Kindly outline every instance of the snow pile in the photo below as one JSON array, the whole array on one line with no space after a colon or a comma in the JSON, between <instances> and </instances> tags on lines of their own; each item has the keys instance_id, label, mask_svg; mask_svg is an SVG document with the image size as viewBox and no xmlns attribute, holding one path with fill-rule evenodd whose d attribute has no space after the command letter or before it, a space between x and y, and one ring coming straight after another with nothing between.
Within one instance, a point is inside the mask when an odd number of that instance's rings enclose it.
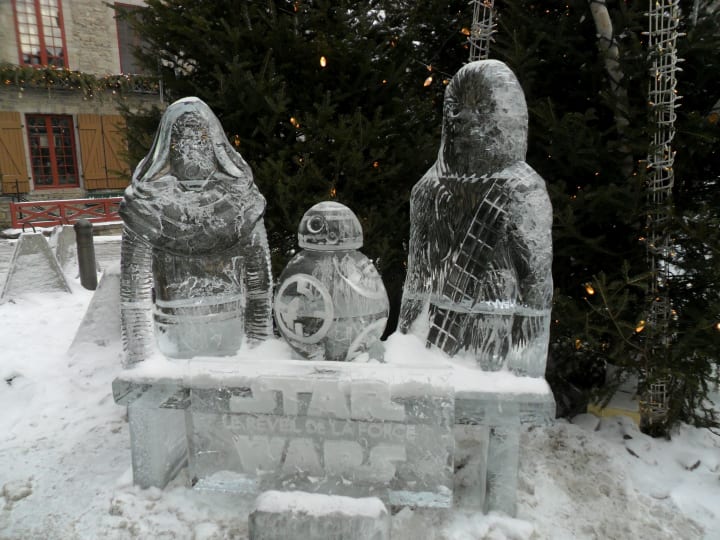
<instances>
[{"instance_id":1,"label":"snow pile","mask_svg":"<svg viewBox=\"0 0 720 540\"><path fill-rule=\"evenodd\" d=\"M676 454L685 450L686 442L681 439L668 443L665 448L650 448L655 441L641 433L629 419L620 417L601 420L598 431L587 431L580 427L558 420L554 427L528 432L521 442L525 455L521 458L518 517L534 523L539 531L552 531L553 539L592 538L606 538L687 539L704 537L701 526L693 522L690 515L674 507L672 498L656 499L651 495L660 486L669 493L677 488L668 478L666 468L659 466L645 469L648 484L639 483L638 467L640 459L629 454L624 443L633 441L646 447L642 454L646 460L657 460L662 453ZM713 480L718 483L717 475L692 478L688 475L687 481L704 480L709 487ZM715 525L708 521L707 534L718 531L720 514L714 516ZM697 449L709 457L720 448L720 437L714 448ZM720 512L720 493L714 493L716 508ZM620 430L627 439L615 437Z\"/></svg>"},{"instance_id":2,"label":"snow pile","mask_svg":"<svg viewBox=\"0 0 720 540\"><path fill-rule=\"evenodd\" d=\"M141 490L132 485L128 427L124 408L113 403L110 384L120 371L120 343L86 344L70 356L67 351L93 294L71 280L73 294L57 293L25 296L0 306L0 480L0 539L60 538L65 539L246 539L247 519L255 501L190 490L185 470L168 488ZM451 511L402 509L393 516L393 539L603 539L607 538L670 539L718 538L720 531L720 438L707 431L683 426L670 441L647 438L627 419L596 419L584 415L575 419L576 425L559 420L554 426L523 433L517 519L457 509Z\"/></svg>"}]
</instances>

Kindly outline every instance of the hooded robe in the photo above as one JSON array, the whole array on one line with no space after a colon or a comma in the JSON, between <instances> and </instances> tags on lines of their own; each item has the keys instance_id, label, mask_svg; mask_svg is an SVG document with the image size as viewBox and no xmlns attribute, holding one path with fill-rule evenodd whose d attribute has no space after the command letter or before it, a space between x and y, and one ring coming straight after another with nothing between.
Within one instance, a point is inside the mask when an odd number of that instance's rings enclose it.
<instances>
[{"instance_id":1,"label":"hooded robe","mask_svg":"<svg viewBox=\"0 0 720 540\"><path fill-rule=\"evenodd\" d=\"M162 352L171 357L186 358L198 355L216 356L234 354L245 336L252 341L263 340L271 334L271 291L270 256L263 219L265 200L256 187L249 166L229 143L217 118L206 104L197 98L183 98L169 106L162 118L151 149L135 170L131 185L126 189L120 213L125 223L123 236L121 286L123 336L128 365L143 360L152 350L155 337ZM153 320L150 314L154 303L154 337L152 332Z\"/></svg>"}]
</instances>

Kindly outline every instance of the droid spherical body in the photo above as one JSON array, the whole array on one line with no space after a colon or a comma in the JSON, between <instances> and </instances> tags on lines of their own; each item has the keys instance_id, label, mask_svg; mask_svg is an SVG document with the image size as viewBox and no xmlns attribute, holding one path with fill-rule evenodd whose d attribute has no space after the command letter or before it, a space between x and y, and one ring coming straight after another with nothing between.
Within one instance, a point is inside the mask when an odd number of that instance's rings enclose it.
<instances>
[{"instance_id":1,"label":"droid spherical body","mask_svg":"<svg viewBox=\"0 0 720 540\"><path fill-rule=\"evenodd\" d=\"M349 208L337 202L322 202L309 209L301 220L298 233L299 245L302 249L288 264L280 277L280 282L275 295L274 310L277 326L282 336L301 357L316 360L350 361L378 343L387 322L389 303L386 291L379 274L370 260L358 250L363 244L362 229L356 216Z\"/></svg>"}]
</instances>

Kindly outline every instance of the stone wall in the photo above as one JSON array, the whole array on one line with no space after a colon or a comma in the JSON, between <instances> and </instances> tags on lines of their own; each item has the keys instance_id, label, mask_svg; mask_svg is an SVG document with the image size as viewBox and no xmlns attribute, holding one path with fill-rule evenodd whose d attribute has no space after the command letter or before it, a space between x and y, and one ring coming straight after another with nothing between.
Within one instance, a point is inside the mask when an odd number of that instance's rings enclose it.
<instances>
[{"instance_id":1,"label":"stone wall","mask_svg":"<svg viewBox=\"0 0 720 540\"><path fill-rule=\"evenodd\" d=\"M107 5L105 0L61 0L68 57L68 69L99 75L120 73L120 66L116 23L113 8ZM0 34L0 62L19 63L19 58L12 2L3 0L0 4L0 26L3 30ZM144 0L123 0L121 4L144 5Z\"/></svg>"},{"instance_id":2,"label":"stone wall","mask_svg":"<svg viewBox=\"0 0 720 540\"><path fill-rule=\"evenodd\" d=\"M151 104L162 105L158 95L134 94L120 95L109 92L90 98L85 98L80 90L48 90L36 88L27 88L21 89L13 85L0 85L0 111L14 111L32 114L66 114L70 115L83 114L94 114L105 115L118 114L118 101L120 100L132 110L136 110L143 105L147 107Z\"/></svg>"},{"instance_id":3,"label":"stone wall","mask_svg":"<svg viewBox=\"0 0 720 540\"><path fill-rule=\"evenodd\" d=\"M0 33L0 62L8 62L17 64L19 60L19 53L16 41L15 23L14 19L12 3L4 0L0 2L0 27L3 29Z\"/></svg>"},{"instance_id":4,"label":"stone wall","mask_svg":"<svg viewBox=\"0 0 720 540\"><path fill-rule=\"evenodd\" d=\"M67 200L68 199L79 199L86 198L86 191L78 187L73 188L53 189L43 189L32 191L27 195L29 200L36 201Z\"/></svg>"},{"instance_id":5,"label":"stone wall","mask_svg":"<svg viewBox=\"0 0 720 540\"><path fill-rule=\"evenodd\" d=\"M7 228L11 227L10 203L14 200L10 197L0 196L0 231Z\"/></svg>"},{"instance_id":6,"label":"stone wall","mask_svg":"<svg viewBox=\"0 0 720 540\"><path fill-rule=\"evenodd\" d=\"M69 66L71 70L77 70L97 74L118 74L120 69L116 23L113 17L113 10L101 0L72 0L72 2L63 2L63 6Z\"/></svg>"}]
</instances>

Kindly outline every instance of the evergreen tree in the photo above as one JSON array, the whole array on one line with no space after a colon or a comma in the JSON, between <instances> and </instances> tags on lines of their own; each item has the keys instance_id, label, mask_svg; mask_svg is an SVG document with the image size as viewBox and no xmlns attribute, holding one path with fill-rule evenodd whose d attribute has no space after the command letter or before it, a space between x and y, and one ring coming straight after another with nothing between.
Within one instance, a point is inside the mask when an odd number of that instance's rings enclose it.
<instances>
[{"instance_id":1,"label":"evergreen tree","mask_svg":"<svg viewBox=\"0 0 720 540\"><path fill-rule=\"evenodd\" d=\"M208 103L218 116L230 138L253 169L256 182L268 201L265 219L273 252L274 273L277 277L296 245L297 226L304 212L317 201L333 199L348 205L358 216L364 228L365 253L375 261L391 297L391 322L396 316L404 277L405 243L409 230L409 190L434 160L439 136L438 112L442 106L443 80L462 65L464 37L460 32L463 2L434 2L328 1L232 1L149 0L147 9L126 14L147 43L139 58L150 67L161 63L161 73L169 99L195 94Z\"/></svg>"},{"instance_id":2,"label":"evergreen tree","mask_svg":"<svg viewBox=\"0 0 720 540\"><path fill-rule=\"evenodd\" d=\"M720 384L720 268L720 123L712 111L720 100L720 88L717 83L720 78L720 6L716 1L685 2L681 29L685 34L679 42L679 56L684 59L678 76L682 105L678 111L675 170L678 181L674 192L675 202L672 219L676 250L669 255L674 274L670 284L674 312L673 339L668 368L674 382L670 422L677 419L690 420L699 425L717 427L720 420L715 409L707 401L708 388Z\"/></svg>"},{"instance_id":3,"label":"evergreen tree","mask_svg":"<svg viewBox=\"0 0 720 540\"><path fill-rule=\"evenodd\" d=\"M648 298L649 270L646 258L645 159L653 126L649 125L647 106L648 67L646 2L609 0L607 5L618 43L623 103L613 88L587 0L550 1L510 0L498 2L499 28L491 55L504 60L514 69L526 93L530 114L529 162L548 181L554 207L554 277L556 288L548 378L565 413L580 412L571 398L578 391L602 384L608 362L620 368L617 375L644 375L649 361L658 372L671 375L669 423L659 427L662 432L679 419L715 426L716 420L703 401L708 386L717 381L720 299L717 293L717 205L710 202L717 199L718 157L718 128L707 115L719 96L715 82L720 74L716 51L720 50L720 21L708 2L701 2L696 25L683 20L687 36L679 39L682 72L677 75L684 105L678 110L677 134L672 146L677 150L675 208L669 208L674 249L662 264L671 264L670 295L673 303L670 356L666 359L653 357L644 321L652 298ZM625 129L618 129L618 115L626 116Z\"/></svg>"},{"instance_id":4,"label":"evergreen tree","mask_svg":"<svg viewBox=\"0 0 720 540\"><path fill-rule=\"evenodd\" d=\"M127 14L147 43L140 57L149 68L159 64L169 99L195 94L210 105L254 172L256 182L267 199L266 222L273 251L276 276L295 248L297 224L304 211L319 200L334 199L346 204L358 214L365 231L365 252L376 261L390 294L395 317L404 275L410 189L435 159L440 132L443 83L468 59L463 27L469 27L472 15L466 1L363 0L358 2L318 0L251 0L239 3L227 1L149 0L147 9ZM618 48L619 81L608 69L608 49L600 43L589 0L496 0L498 29L490 54L513 68L526 94L530 116L528 161L547 181L554 207L555 297L548 376L563 411L573 413L574 393L602 384L607 362L619 367L619 373L642 374L649 352L643 324L648 308L648 267L646 257L645 159L651 134L647 109L648 61L645 0L606 0ZM696 22L691 15L696 2L683 1L685 37L679 40L683 62L678 87L684 101L677 121L675 206L670 213L675 249L671 255L673 311L671 356L656 367L673 375L670 424L680 419L711 425L716 421L704 403L708 385L717 380L720 298L718 189L720 124L709 112L718 100L720 22L710 0L699 0ZM138 140L136 158L142 157L146 141Z\"/></svg>"}]
</instances>

